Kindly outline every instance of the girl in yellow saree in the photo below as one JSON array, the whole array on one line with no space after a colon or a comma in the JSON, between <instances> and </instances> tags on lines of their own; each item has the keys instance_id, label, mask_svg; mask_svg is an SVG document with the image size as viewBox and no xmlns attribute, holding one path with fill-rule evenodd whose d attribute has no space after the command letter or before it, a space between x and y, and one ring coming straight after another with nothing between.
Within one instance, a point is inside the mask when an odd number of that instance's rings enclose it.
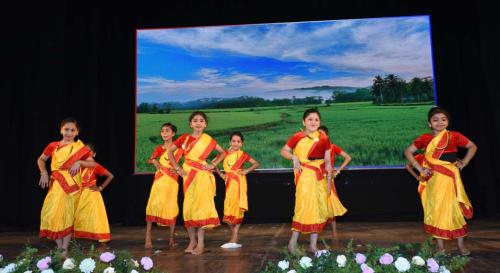
<instances>
[{"instance_id":1,"label":"girl in yellow saree","mask_svg":"<svg viewBox=\"0 0 500 273\"><path fill-rule=\"evenodd\" d=\"M95 165L90 152L80 140L75 141L75 138L78 134L78 126L76 120L69 118L62 121L60 131L63 138L61 141L50 143L45 149L38 159L37 164L41 174L39 185L43 188L49 187L41 212L40 230L39 237L41 238L45 237L56 241L57 248L62 251L62 255L66 255L68 247L73 231L74 213L78 200L81 183L80 167L94 167ZM50 179L45 163L51 157L51 172Z\"/></svg>"},{"instance_id":2,"label":"girl in yellow saree","mask_svg":"<svg viewBox=\"0 0 500 273\"><path fill-rule=\"evenodd\" d=\"M310 244L309 251L313 252L317 252L317 243L318 233L323 229L327 222L328 214L327 196L330 191L330 183L332 172L330 161L330 142L327 136L318 132L318 128L320 125L320 112L316 109L309 109L304 112L303 119L304 131L297 133L291 137L285 146L281 149L281 155L286 159L293 160L296 187L294 215L292 225L292 234L288 246L289 251L293 253L298 253L297 242L300 233L310 233ZM325 168L327 172L327 178L325 181L323 171Z\"/></svg>"},{"instance_id":3,"label":"girl in yellow saree","mask_svg":"<svg viewBox=\"0 0 500 273\"><path fill-rule=\"evenodd\" d=\"M101 193L108 185L115 176L96 161L96 166L92 168L83 168L81 172L82 182L80 195L77 207L75 212L74 229L74 237L95 240L101 243L103 247L106 247L105 243L110 241L110 231L108 219L104 202ZM102 185L97 186L97 176L105 176L106 178ZM93 158L96 155L94 147L92 144L87 143L86 147L91 151Z\"/></svg>"},{"instance_id":4,"label":"girl in yellow saree","mask_svg":"<svg viewBox=\"0 0 500 273\"><path fill-rule=\"evenodd\" d=\"M448 131L449 114L443 108L435 107L429 110L428 121L433 133L420 136L415 142L406 149L405 155L411 164L420 172L422 176L429 177L428 181L423 181L419 187L420 194L424 212L424 230L434 236L437 241L437 251L444 252L444 240L456 239L461 255L469 255L470 251L464 246L464 238L467 234L467 226L464 217L468 219L472 217L472 206L465 192L460 175L460 170L464 168L473 157L477 149L476 145L458 132ZM413 155L419 149L425 148L423 164L419 164ZM465 157L461 160L457 159L456 154L458 146L468 149Z\"/></svg>"},{"instance_id":5,"label":"girl in yellow saree","mask_svg":"<svg viewBox=\"0 0 500 273\"><path fill-rule=\"evenodd\" d=\"M248 209L247 186L246 174L258 168L259 162L254 159L241 149L244 139L243 135L239 132L233 132L230 136L230 148L226 151L226 155L223 162L224 173L222 173L216 168L217 173L225 180L226 186L226 193L224 203L224 213L223 222L227 223L231 229L232 235L230 241L220 246L223 248L238 248L242 246L238 242L238 232L243 220L244 214ZM245 162L249 162L251 166L245 170L243 166Z\"/></svg>"},{"instance_id":6,"label":"girl in yellow saree","mask_svg":"<svg viewBox=\"0 0 500 273\"><path fill-rule=\"evenodd\" d=\"M352 159L350 155L336 145L332 143L330 151L330 163L332 167L333 175L330 184L331 191L328 196L328 218L327 222L331 224L332 230L332 238L334 241L337 237L336 221L336 217L344 215L348 211L343 205L340 200L334 183L334 180L349 163ZM334 167L335 159L337 155L341 155L344 159L341 165L335 170ZM329 136L328 129L327 127L323 125L319 127L319 132Z\"/></svg>"},{"instance_id":7,"label":"girl in yellow saree","mask_svg":"<svg viewBox=\"0 0 500 273\"><path fill-rule=\"evenodd\" d=\"M160 134L164 143L156 148L148 162L154 165L156 169L153 185L152 185L146 209L146 220L147 224L145 240L145 248L152 248L151 230L153 221L162 226L170 226L169 243L170 248L175 246L174 237L175 226L179 210L177 199L178 195L178 175L170 162L167 152L173 143L173 138L177 131L177 127L170 123L164 123L161 128ZM175 153L175 160L177 163L182 155L182 149L177 149Z\"/></svg>"},{"instance_id":8,"label":"girl in yellow saree","mask_svg":"<svg viewBox=\"0 0 500 273\"><path fill-rule=\"evenodd\" d=\"M168 150L168 154L169 158L174 158L174 153L178 148L182 148L184 156L184 163L182 169L175 160L170 162L179 175L183 176L183 190L184 194L183 213L184 223L188 231L190 242L185 252L195 254L199 254L203 253L204 247L204 235L205 229L218 226L220 223L215 206L214 199L216 189L215 178L212 171L218 163L224 159L224 151L213 138L203 132L207 126L208 120L206 114L200 111L196 111L191 114L189 118L190 126L193 130L192 134L185 134L178 138ZM214 149L218 152L218 155L211 163L207 163L206 159Z\"/></svg>"}]
</instances>

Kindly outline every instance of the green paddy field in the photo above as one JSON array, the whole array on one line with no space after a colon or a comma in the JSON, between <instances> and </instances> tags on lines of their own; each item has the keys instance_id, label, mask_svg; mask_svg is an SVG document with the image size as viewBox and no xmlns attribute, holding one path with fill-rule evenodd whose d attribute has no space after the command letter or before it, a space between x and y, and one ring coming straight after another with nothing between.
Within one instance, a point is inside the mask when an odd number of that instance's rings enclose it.
<instances>
[{"instance_id":1,"label":"green paddy field","mask_svg":"<svg viewBox=\"0 0 500 273\"><path fill-rule=\"evenodd\" d=\"M281 158L280 151L283 146L291 135L302 129L302 114L305 109L317 106L322 115L321 123L329 128L331 141L341 147L354 158L350 166L386 166L403 165L405 161L403 154L404 149L411 143L414 138L427 131L426 114L432 105L377 106L369 102L356 102L354 103L337 103L329 105L320 105L250 108L226 109L203 109L209 117L209 123L206 132L216 139L223 148L228 148L228 136L233 131L238 130L243 132L245 141L243 149L261 163L261 169L284 168L291 167L291 163ZM178 127L178 135L191 132L188 123L188 118L192 110L188 111L173 111L168 114L137 114L136 137L136 172L152 172L153 168L147 164L147 160L157 145L162 142L159 133L161 124L169 121Z\"/></svg>"}]
</instances>

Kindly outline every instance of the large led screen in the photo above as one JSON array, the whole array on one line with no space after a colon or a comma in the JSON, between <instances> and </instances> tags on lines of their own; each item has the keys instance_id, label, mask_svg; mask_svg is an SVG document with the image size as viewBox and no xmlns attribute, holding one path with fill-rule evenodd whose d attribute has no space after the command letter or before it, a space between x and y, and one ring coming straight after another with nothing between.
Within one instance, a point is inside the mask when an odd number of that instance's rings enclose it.
<instances>
[{"instance_id":1,"label":"large led screen","mask_svg":"<svg viewBox=\"0 0 500 273\"><path fill-rule=\"evenodd\" d=\"M321 123L330 129L330 140L352 156L351 167L381 167L400 166L406 163L402 152L414 138L427 130L426 113L435 103L435 98L430 23L429 16L398 17L241 25L146 29L137 30L136 126L135 131L135 173L153 172L154 168L146 163L156 146L161 143L160 126L169 121L178 127L178 135L191 132L187 117L195 110L205 111L210 119L206 130L222 147L228 148L229 133L240 130L245 138L243 149L261 163L260 169L282 169L291 167L291 163L280 156L280 150L290 136L302 129L302 114L305 109L315 107L319 109L322 116Z\"/></svg>"}]
</instances>

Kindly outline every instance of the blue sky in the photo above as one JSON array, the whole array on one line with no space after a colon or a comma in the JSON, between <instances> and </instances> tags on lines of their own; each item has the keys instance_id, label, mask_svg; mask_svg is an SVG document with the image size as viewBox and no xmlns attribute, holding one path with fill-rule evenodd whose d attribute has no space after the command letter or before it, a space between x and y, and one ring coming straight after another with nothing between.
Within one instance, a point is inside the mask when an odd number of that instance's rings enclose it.
<instances>
[{"instance_id":1,"label":"blue sky","mask_svg":"<svg viewBox=\"0 0 500 273\"><path fill-rule=\"evenodd\" d=\"M290 23L145 30L138 30L137 53L137 82L138 102L179 102L208 97L232 97L244 95L271 98L283 96L286 92L273 92L299 88L325 85L363 87L371 85L374 76L392 73L408 80L414 77L433 76L429 16L417 16L415 17L402 17Z\"/></svg>"}]
</instances>

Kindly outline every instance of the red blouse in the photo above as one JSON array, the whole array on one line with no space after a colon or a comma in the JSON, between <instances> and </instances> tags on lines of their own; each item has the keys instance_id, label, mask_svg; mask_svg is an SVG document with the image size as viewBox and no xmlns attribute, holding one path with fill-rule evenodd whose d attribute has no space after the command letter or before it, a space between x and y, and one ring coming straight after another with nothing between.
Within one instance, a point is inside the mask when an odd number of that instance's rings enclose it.
<instances>
[{"instance_id":1,"label":"red blouse","mask_svg":"<svg viewBox=\"0 0 500 273\"><path fill-rule=\"evenodd\" d=\"M460 133L455 131L449 131L450 135L450 139L448 144L444 151L444 153L456 153L458 147L466 147L469 142L469 139ZM413 143L417 149L424 150L426 149L427 145L431 142L435 135L428 133L424 134L423 134L416 139Z\"/></svg>"},{"instance_id":2,"label":"red blouse","mask_svg":"<svg viewBox=\"0 0 500 273\"><path fill-rule=\"evenodd\" d=\"M309 152L309 158L324 158L324 155L326 151L330 149L331 144L329 139L327 135L322 134L321 133L317 144L312 151ZM302 138L309 137L303 132L299 132L295 134L287 141L287 146L293 149Z\"/></svg>"}]
</instances>

